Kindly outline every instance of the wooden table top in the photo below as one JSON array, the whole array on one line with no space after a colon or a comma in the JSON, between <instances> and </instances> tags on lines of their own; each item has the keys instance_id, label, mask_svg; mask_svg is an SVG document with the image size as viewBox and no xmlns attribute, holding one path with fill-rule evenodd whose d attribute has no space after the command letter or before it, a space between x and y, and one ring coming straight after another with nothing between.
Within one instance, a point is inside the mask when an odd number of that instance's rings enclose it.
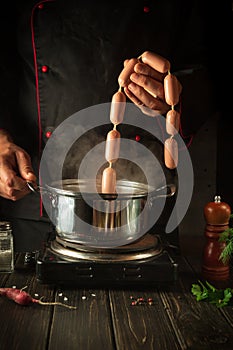
<instances>
[{"instance_id":1,"label":"wooden table top","mask_svg":"<svg viewBox=\"0 0 233 350\"><path fill-rule=\"evenodd\" d=\"M143 289L139 287L131 289L110 288L96 289L71 287L67 288L60 288L43 284L37 281L34 267L24 265L24 253L18 254L14 272L10 274L0 273L0 286L23 288L35 298L43 297L43 301L56 301L61 302L78 307L74 309L70 309L60 306L31 304L27 306L21 306L1 295L0 300L0 350L23 350L27 349L40 350L71 350L75 349L84 350L98 349L115 350L126 350L149 349L153 350L198 349L204 350L209 349L233 349L233 307L229 305L222 308L218 308L206 302L197 302L191 291L192 283L196 283L199 277L198 264L192 263L192 259L188 259L181 254L179 258L179 280L169 285ZM132 298L142 298L145 302L139 305L132 305ZM153 300L149 304L148 300Z\"/></svg>"}]
</instances>

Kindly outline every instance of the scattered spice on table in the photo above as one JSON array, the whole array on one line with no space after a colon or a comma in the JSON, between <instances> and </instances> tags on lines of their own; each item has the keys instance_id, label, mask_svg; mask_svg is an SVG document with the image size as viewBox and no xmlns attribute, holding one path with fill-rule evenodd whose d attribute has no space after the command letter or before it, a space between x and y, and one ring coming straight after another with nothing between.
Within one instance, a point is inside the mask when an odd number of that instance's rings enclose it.
<instances>
[{"instance_id":1,"label":"scattered spice on table","mask_svg":"<svg viewBox=\"0 0 233 350\"><path fill-rule=\"evenodd\" d=\"M154 302L153 298L149 297L145 299L146 298L141 297L137 297L135 298L134 296L130 296L131 302L131 306L143 305L147 305L151 306L155 303Z\"/></svg>"}]
</instances>

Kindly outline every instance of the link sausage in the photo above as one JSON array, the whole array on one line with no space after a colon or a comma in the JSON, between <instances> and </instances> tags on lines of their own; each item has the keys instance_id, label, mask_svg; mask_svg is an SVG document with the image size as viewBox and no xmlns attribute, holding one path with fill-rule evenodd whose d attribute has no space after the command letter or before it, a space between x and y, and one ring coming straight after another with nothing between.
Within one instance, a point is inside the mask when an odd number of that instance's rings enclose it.
<instances>
[{"instance_id":1,"label":"link sausage","mask_svg":"<svg viewBox=\"0 0 233 350\"><path fill-rule=\"evenodd\" d=\"M178 104L181 91L181 85L175 75L171 74L168 74L164 79L164 90L166 103L170 105L171 106Z\"/></svg>"},{"instance_id":2,"label":"link sausage","mask_svg":"<svg viewBox=\"0 0 233 350\"><path fill-rule=\"evenodd\" d=\"M126 97L124 93L120 91L118 91L113 95L111 104L110 113L110 118L111 122L115 125L121 124L124 118L124 114L126 105Z\"/></svg>"},{"instance_id":3,"label":"link sausage","mask_svg":"<svg viewBox=\"0 0 233 350\"><path fill-rule=\"evenodd\" d=\"M116 193L116 172L114 168L108 167L109 168L105 168L102 175L102 193L106 193L110 194L112 193Z\"/></svg>"},{"instance_id":4,"label":"link sausage","mask_svg":"<svg viewBox=\"0 0 233 350\"><path fill-rule=\"evenodd\" d=\"M177 134L179 132L180 122L180 114L178 111L174 110L170 110L167 112L166 119L166 130L168 134L172 135L172 136Z\"/></svg>"},{"instance_id":5,"label":"link sausage","mask_svg":"<svg viewBox=\"0 0 233 350\"><path fill-rule=\"evenodd\" d=\"M140 61L136 58L131 58L133 59L130 59L120 74L118 78L118 82L121 87L123 87L127 86L130 82L130 75L134 72L134 68L135 64L139 62Z\"/></svg>"},{"instance_id":6,"label":"link sausage","mask_svg":"<svg viewBox=\"0 0 233 350\"><path fill-rule=\"evenodd\" d=\"M170 62L166 59L159 55L151 52L149 51L145 51L141 56L142 62L150 66L161 73L165 73L169 71L170 69Z\"/></svg>"},{"instance_id":7,"label":"link sausage","mask_svg":"<svg viewBox=\"0 0 233 350\"><path fill-rule=\"evenodd\" d=\"M120 146L120 132L114 129L110 131L109 131L107 135L105 150L105 156L106 160L110 163L114 162L119 158Z\"/></svg>"},{"instance_id":8,"label":"link sausage","mask_svg":"<svg viewBox=\"0 0 233 350\"><path fill-rule=\"evenodd\" d=\"M165 164L167 168L172 169L176 168L178 163L178 146L177 141L173 138L171 137L166 140L164 144L164 156Z\"/></svg>"}]
</instances>

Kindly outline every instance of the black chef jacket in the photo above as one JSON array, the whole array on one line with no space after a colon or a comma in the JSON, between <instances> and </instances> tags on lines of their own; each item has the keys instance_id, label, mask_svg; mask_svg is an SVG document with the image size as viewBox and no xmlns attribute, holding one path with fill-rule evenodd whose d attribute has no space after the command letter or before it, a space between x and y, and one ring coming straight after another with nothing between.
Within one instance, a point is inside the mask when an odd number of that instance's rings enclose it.
<instances>
[{"instance_id":1,"label":"black chef jacket","mask_svg":"<svg viewBox=\"0 0 233 350\"><path fill-rule=\"evenodd\" d=\"M181 0L145 1L75 1L45 0L47 1L23 1L17 4L16 8L2 14L1 26L4 26L2 45L3 89L1 89L1 127L7 129L12 135L16 144L25 149L31 156L34 169L38 173L40 158L49 135L67 118L74 113L90 106L111 101L112 96L118 89L117 79L126 58L137 57L146 50L155 52L167 58L171 63L172 71L178 75L182 83L190 81L204 91L198 91L198 102L189 96L189 89L184 86L182 100L182 122L183 134L188 136L195 132L210 114L210 84L208 76L209 49L207 44L208 26L206 22L206 10L202 2ZM5 199L0 200L0 216L12 220L14 217L26 220L47 221L46 213L41 214L41 203L37 196L31 194L14 203ZM124 137L134 140L136 138L147 147L151 147L162 156L163 151L157 140L143 130L131 127L123 129ZM95 132L103 139L111 127L109 123ZM173 178L176 172L165 169L167 178ZM204 74L204 84L197 79L198 74Z\"/></svg>"}]
</instances>

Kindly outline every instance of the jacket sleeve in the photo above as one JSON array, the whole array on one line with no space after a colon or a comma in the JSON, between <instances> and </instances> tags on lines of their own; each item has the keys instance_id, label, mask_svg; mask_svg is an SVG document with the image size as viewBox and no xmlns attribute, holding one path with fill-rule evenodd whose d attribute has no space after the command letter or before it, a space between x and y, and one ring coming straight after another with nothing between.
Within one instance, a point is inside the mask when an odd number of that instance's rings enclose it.
<instances>
[{"instance_id":1,"label":"jacket sleeve","mask_svg":"<svg viewBox=\"0 0 233 350\"><path fill-rule=\"evenodd\" d=\"M4 9L0 12L0 41L1 45L0 66L0 74L1 78L0 83L0 128L6 129L10 134L12 131L13 115L17 109L15 108L17 104L17 86L18 82L17 73L17 56L16 33L16 29L14 26L16 22L16 14L13 7L10 12L10 9L5 5Z\"/></svg>"}]
</instances>

